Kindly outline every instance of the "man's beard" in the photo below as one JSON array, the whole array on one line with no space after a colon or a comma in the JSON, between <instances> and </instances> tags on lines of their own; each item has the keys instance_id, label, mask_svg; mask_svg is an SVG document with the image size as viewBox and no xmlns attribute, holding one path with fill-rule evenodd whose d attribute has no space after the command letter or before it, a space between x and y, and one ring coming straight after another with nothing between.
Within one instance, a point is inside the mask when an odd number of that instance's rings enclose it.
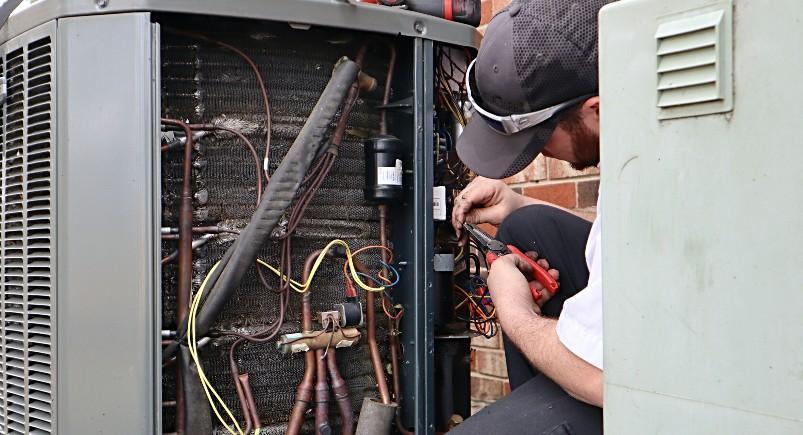
<instances>
[{"instance_id":1,"label":"man's beard","mask_svg":"<svg viewBox=\"0 0 803 435\"><path fill-rule=\"evenodd\" d=\"M567 114L568 116L561 120L561 127L570 134L574 157L574 161L569 162L572 168L579 171L599 165L600 156L600 146L599 135L587 127L579 115L579 110L574 113Z\"/></svg>"}]
</instances>

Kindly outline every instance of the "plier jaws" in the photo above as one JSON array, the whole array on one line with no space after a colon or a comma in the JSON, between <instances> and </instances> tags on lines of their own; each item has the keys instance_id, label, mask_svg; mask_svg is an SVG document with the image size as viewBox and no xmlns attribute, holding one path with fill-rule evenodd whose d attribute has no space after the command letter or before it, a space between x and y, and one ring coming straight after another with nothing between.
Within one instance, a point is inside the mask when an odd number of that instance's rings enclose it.
<instances>
[{"instance_id":1,"label":"plier jaws","mask_svg":"<svg viewBox=\"0 0 803 435\"><path fill-rule=\"evenodd\" d=\"M542 267L537 262L526 255L513 245L506 245L500 241L494 238L473 224L466 223L462 226L466 231L471 239L475 241L479 249L485 256L486 261L489 267L496 259L502 256L512 254L517 256L530 265L532 270L532 276L528 277L528 281L535 280L545 287L551 294L555 294L558 290L559 286L558 282ZM541 299L541 295L532 283L530 286L532 296L536 302Z\"/></svg>"}]
</instances>

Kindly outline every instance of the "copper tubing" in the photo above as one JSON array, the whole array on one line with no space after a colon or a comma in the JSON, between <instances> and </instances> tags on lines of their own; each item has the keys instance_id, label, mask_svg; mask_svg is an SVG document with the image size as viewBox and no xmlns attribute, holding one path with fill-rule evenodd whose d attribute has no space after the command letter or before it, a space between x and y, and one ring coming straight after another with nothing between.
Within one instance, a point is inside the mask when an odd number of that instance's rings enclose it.
<instances>
[{"instance_id":1,"label":"copper tubing","mask_svg":"<svg viewBox=\"0 0 803 435\"><path fill-rule=\"evenodd\" d=\"M398 351L398 329L393 319L388 318L389 326L389 343L391 354L391 361L392 379L394 391L394 398L398 404L401 399L401 390L399 376ZM390 100L391 87L397 54L394 45L390 44L389 49L390 53L382 103L383 107L380 114L380 134L387 134L387 106ZM387 205L378 205L380 232L380 246L387 246L386 222L387 218ZM396 417L396 425L399 432L405 435L414 433L407 430L402 424L400 414L397 408ZM381 253L383 261L387 263L387 252L383 249Z\"/></svg>"},{"instance_id":2,"label":"copper tubing","mask_svg":"<svg viewBox=\"0 0 803 435\"><path fill-rule=\"evenodd\" d=\"M394 397L397 403L400 403L401 397L401 391L399 375L398 335L398 328L395 320L388 317L389 342L391 363L393 390L394 388ZM386 231L387 219L387 205L378 205L380 232L380 246L387 246L387 235ZM396 425L399 432L405 435L415 433L406 429L401 420L400 408L397 408L396 415ZM381 254L383 262L388 263L388 254L386 250L382 249Z\"/></svg>"},{"instance_id":3,"label":"copper tubing","mask_svg":"<svg viewBox=\"0 0 803 435\"><path fill-rule=\"evenodd\" d=\"M383 98L382 103L383 107L380 114L380 134L387 134L387 119L386 115L387 109L385 108L389 103L390 98L391 86L396 59L396 50L393 44L389 45L390 53L390 57L388 63L388 69L386 77Z\"/></svg>"},{"instance_id":4,"label":"copper tubing","mask_svg":"<svg viewBox=\"0 0 803 435\"><path fill-rule=\"evenodd\" d=\"M319 349L314 352L317 366L317 381L315 389L315 399L316 403L315 414L315 423L316 433L327 433L326 429L329 425L328 417L329 401L329 387L327 379L324 351Z\"/></svg>"},{"instance_id":5,"label":"copper tubing","mask_svg":"<svg viewBox=\"0 0 803 435\"><path fill-rule=\"evenodd\" d=\"M391 358L392 379L394 391L394 397L397 402L400 402L400 385L398 373L399 369L398 358L398 329L394 320L388 317L389 343Z\"/></svg>"},{"instance_id":6,"label":"copper tubing","mask_svg":"<svg viewBox=\"0 0 803 435\"><path fill-rule=\"evenodd\" d=\"M327 356L327 366L330 378L331 385L337 404L341 419L341 435L352 435L354 431L353 411L349 396L348 388L345 381L340 373L336 363L336 357L335 348L329 348Z\"/></svg>"},{"instance_id":7,"label":"copper tubing","mask_svg":"<svg viewBox=\"0 0 803 435\"><path fill-rule=\"evenodd\" d=\"M261 424L256 405L251 388L250 389L249 377L247 373L238 375L238 380L244 396L248 409L243 411L245 412L249 427L245 431L245 433L249 433L252 425L253 428L261 428Z\"/></svg>"},{"instance_id":8,"label":"copper tubing","mask_svg":"<svg viewBox=\"0 0 803 435\"><path fill-rule=\"evenodd\" d=\"M193 124L189 126L194 130L219 131L224 131L235 135L242 141L244 142L254 161L256 173L256 204L258 205L261 200L263 185L262 177L263 175L263 169L260 164L259 158L255 147L251 141L244 135L240 131L222 126L210 124Z\"/></svg>"},{"instance_id":9,"label":"copper tubing","mask_svg":"<svg viewBox=\"0 0 803 435\"><path fill-rule=\"evenodd\" d=\"M162 118L161 122L168 125L172 125L183 129L186 136L184 151L182 188L180 199L178 226L179 230L177 292L177 323L182 323L188 317L189 304L192 282L192 186L191 182L192 168L193 131L187 124L178 120ZM176 419L176 430L179 435L185 434L184 386L182 382L181 364L177 364L177 383L176 400L177 404Z\"/></svg>"},{"instance_id":10,"label":"copper tubing","mask_svg":"<svg viewBox=\"0 0 803 435\"><path fill-rule=\"evenodd\" d=\"M299 434L302 426L306 410L313 396L314 388L313 384L316 372L316 362L315 353L310 351L305 353L305 369L303 377L297 388L296 393L295 401L288 424L287 435L295 435ZM308 333L313 331L311 300L311 293L308 291L302 295L302 331ZM322 250L315 250L305 261L302 281L307 282L312 266L317 258L321 255Z\"/></svg>"},{"instance_id":11,"label":"copper tubing","mask_svg":"<svg viewBox=\"0 0 803 435\"><path fill-rule=\"evenodd\" d=\"M263 100L266 117L265 123L266 135L265 141L266 145L264 160L268 162L271 145L272 119L270 104L266 85L259 69L253 60L241 50L231 45L215 39L196 33L180 31L172 28L162 27L166 30L175 34L208 42L215 44L234 53L245 61L253 72L255 76ZM264 168L264 175L268 180L268 169Z\"/></svg>"},{"instance_id":12,"label":"copper tubing","mask_svg":"<svg viewBox=\"0 0 803 435\"><path fill-rule=\"evenodd\" d=\"M376 313L375 309L376 301L374 292L368 291L366 295L366 322L367 338L370 356L375 376L381 399L383 404L391 404L390 395L382 364L380 353L376 337ZM370 274L365 265L353 258L354 267L361 273Z\"/></svg>"},{"instance_id":13,"label":"copper tubing","mask_svg":"<svg viewBox=\"0 0 803 435\"><path fill-rule=\"evenodd\" d=\"M237 395L245 421L245 433L250 433L253 426L251 416L251 411L249 408L249 403L246 397L243 385L241 382L240 375L236 363L233 359L233 349L244 340L240 337L232 346L230 350L230 368L235 381L234 383Z\"/></svg>"}]
</instances>

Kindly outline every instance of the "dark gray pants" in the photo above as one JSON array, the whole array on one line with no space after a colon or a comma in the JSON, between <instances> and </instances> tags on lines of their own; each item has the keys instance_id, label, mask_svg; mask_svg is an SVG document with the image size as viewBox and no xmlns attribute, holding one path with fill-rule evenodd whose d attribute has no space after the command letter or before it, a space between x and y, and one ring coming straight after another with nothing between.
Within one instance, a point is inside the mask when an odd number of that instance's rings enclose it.
<instances>
[{"instance_id":1,"label":"dark gray pants","mask_svg":"<svg viewBox=\"0 0 803 435\"><path fill-rule=\"evenodd\" d=\"M509 378L512 390L510 394L482 410L449 433L457 435L512 435L541 434L570 435L602 434L602 410L572 398L559 386L533 368L512 342L503 337ZM561 311L565 300L584 288L588 281L588 273L584 253L591 226L589 222L553 207L539 205L524 207L511 214L500 227L497 237L507 244L513 244L523 251L533 250L548 260L551 267L560 271L560 291L542 307L543 314L556 318Z\"/></svg>"}]
</instances>

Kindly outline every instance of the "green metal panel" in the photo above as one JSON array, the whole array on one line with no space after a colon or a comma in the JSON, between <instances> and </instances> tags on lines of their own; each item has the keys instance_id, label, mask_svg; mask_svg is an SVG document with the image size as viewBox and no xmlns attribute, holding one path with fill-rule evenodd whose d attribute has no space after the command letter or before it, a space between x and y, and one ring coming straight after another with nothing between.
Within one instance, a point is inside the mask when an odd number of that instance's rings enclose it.
<instances>
[{"instance_id":1,"label":"green metal panel","mask_svg":"<svg viewBox=\"0 0 803 435\"><path fill-rule=\"evenodd\" d=\"M800 134L803 64L799 46L803 38L803 3L797 0L764 2L733 0L733 108L732 112L663 120L657 103L658 65L656 31L667 16L709 11L710 0L632 0L609 5L600 14L601 131L602 149L603 280L605 291L605 432L616 434L803 434L803 231L799 230L803 222L803 141Z\"/></svg>"}]
</instances>

